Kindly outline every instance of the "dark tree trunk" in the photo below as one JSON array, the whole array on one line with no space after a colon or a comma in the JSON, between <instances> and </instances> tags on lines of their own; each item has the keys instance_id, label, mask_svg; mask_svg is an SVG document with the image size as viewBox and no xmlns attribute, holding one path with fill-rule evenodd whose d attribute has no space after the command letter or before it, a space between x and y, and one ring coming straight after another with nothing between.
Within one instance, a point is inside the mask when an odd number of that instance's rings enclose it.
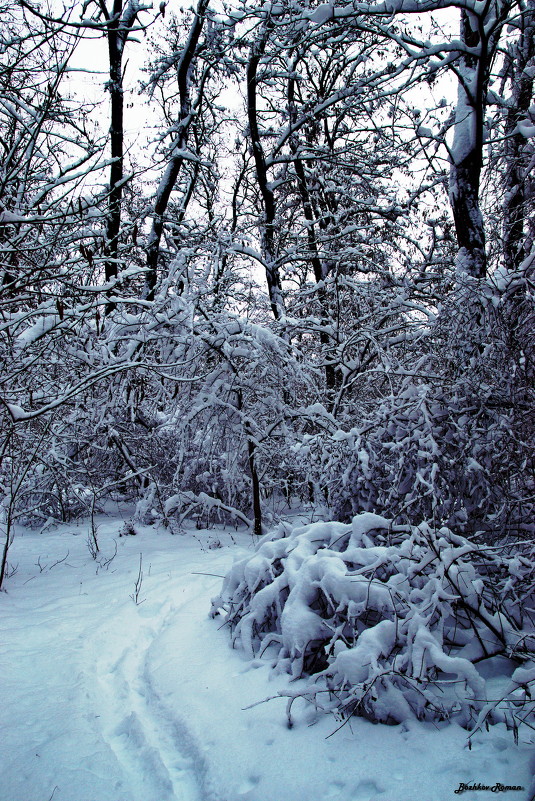
<instances>
[{"instance_id":1,"label":"dark tree trunk","mask_svg":"<svg viewBox=\"0 0 535 801\"><path fill-rule=\"evenodd\" d=\"M276 320L280 320L284 313L281 278L276 262L275 251L275 201L273 192L269 184L267 172L267 167L258 124L258 108L257 103L258 67L264 55L267 43L274 26L272 19L268 16L261 35L252 46L247 67L247 110L250 136L256 171L257 180L263 206L262 239L262 246L268 290L272 312Z\"/></svg>"},{"instance_id":2,"label":"dark tree trunk","mask_svg":"<svg viewBox=\"0 0 535 801\"><path fill-rule=\"evenodd\" d=\"M123 160L124 132L123 107L124 106L122 72L122 46L117 28L120 23L117 21L110 24L108 28L109 74L109 86L111 109L110 143L112 163L110 169L110 179L108 205L107 234L107 249L109 258L105 265L105 275L107 281L118 275L119 239L121 223L122 198Z\"/></svg>"},{"instance_id":3,"label":"dark tree trunk","mask_svg":"<svg viewBox=\"0 0 535 801\"><path fill-rule=\"evenodd\" d=\"M122 204L124 180L124 102L123 79L123 60L124 48L131 30L136 23L138 12L136 4L128 4L123 12L123 0L113 0L111 14L107 9L105 0L99 0L99 5L106 24L106 31L109 59L109 78L108 87L110 94L111 115L110 124L110 143L111 159L107 217L105 277L108 282L118 275L119 247L122 213ZM106 308L107 313L113 310L115 303L109 302Z\"/></svg>"},{"instance_id":4,"label":"dark tree trunk","mask_svg":"<svg viewBox=\"0 0 535 801\"><path fill-rule=\"evenodd\" d=\"M256 465L255 451L257 446L254 440L250 424L247 420L243 421L245 435L247 440L247 449L248 463L251 476L252 504L254 520L253 533L260 536L262 532L262 511L261 506L260 481ZM240 389L237 392L237 408L241 413L243 409L243 395Z\"/></svg>"},{"instance_id":5,"label":"dark tree trunk","mask_svg":"<svg viewBox=\"0 0 535 801\"><path fill-rule=\"evenodd\" d=\"M458 246L462 252L460 264L462 271L476 278L483 278L486 273L485 235L483 221L479 203L479 197L481 166L479 154L472 152L458 164L452 165L450 176L450 196L456 231Z\"/></svg>"},{"instance_id":6,"label":"dark tree trunk","mask_svg":"<svg viewBox=\"0 0 535 801\"><path fill-rule=\"evenodd\" d=\"M254 519L254 525L253 534L260 536L262 533L262 517L260 493L260 483L255 461L255 444L249 437L248 442L248 458L252 484L252 500Z\"/></svg>"},{"instance_id":7,"label":"dark tree trunk","mask_svg":"<svg viewBox=\"0 0 535 801\"><path fill-rule=\"evenodd\" d=\"M323 282L328 272L320 257L315 228L315 219L303 162L299 155L299 144L296 134L290 138L290 146L294 159L293 163L296 174L298 189L307 225L307 240L314 277L319 287L317 291L321 312L322 323L326 326L330 323L328 300ZM329 362L326 354L325 372L326 386L330 409L334 401L334 392L336 385L336 377L334 365ZM288 82L288 101L291 125L296 123L295 98L295 78L291 77ZM330 345L330 337L326 331L320 331L320 341L325 355Z\"/></svg>"},{"instance_id":8,"label":"dark tree trunk","mask_svg":"<svg viewBox=\"0 0 535 801\"><path fill-rule=\"evenodd\" d=\"M3 547L1 560L0 563L0 591L2 588L4 580L6 575L8 564L7 562L8 552L13 540L11 510L11 501L9 507L7 514L7 520L5 525L6 535L6 539Z\"/></svg>"},{"instance_id":9,"label":"dark tree trunk","mask_svg":"<svg viewBox=\"0 0 535 801\"><path fill-rule=\"evenodd\" d=\"M521 20L521 34L510 55L510 76L512 84L512 93L511 104L507 111L506 130L505 156L504 247L504 259L506 268L510 270L517 269L526 256L531 242L526 243L530 214L530 194L527 183L527 174L531 154L525 137L517 129L519 121L527 118L533 95L534 85L533 73L529 68L535 61L535 0L529 0L528 6Z\"/></svg>"},{"instance_id":10,"label":"dark tree trunk","mask_svg":"<svg viewBox=\"0 0 535 801\"><path fill-rule=\"evenodd\" d=\"M480 182L483 159L485 100L489 67L487 49L479 28L479 19L461 10L461 40L468 47L481 49L478 57L465 53L460 59L458 99L450 174L450 198L459 248L459 270L475 278L483 278L486 273L485 231L480 206Z\"/></svg>"},{"instance_id":11,"label":"dark tree trunk","mask_svg":"<svg viewBox=\"0 0 535 801\"><path fill-rule=\"evenodd\" d=\"M187 145L190 124L193 118L191 112L191 101L189 87L189 75L194 62L197 47L204 23L205 15L209 0L199 0L195 16L186 45L183 51L177 70L177 78L180 101L180 108L178 125L179 131L172 153L156 194L152 227L147 248L147 271L145 295L148 300L153 300L158 276L158 264L161 239L164 228L164 217L171 195L184 162L181 152ZM194 188L192 184L186 200L191 197Z\"/></svg>"}]
</instances>

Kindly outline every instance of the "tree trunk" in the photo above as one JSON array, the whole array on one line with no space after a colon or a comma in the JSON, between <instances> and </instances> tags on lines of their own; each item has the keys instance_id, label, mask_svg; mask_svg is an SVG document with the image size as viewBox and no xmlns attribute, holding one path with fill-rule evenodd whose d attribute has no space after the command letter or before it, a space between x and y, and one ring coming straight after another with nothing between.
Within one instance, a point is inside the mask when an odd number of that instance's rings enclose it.
<instances>
[{"instance_id":1,"label":"tree trunk","mask_svg":"<svg viewBox=\"0 0 535 801\"><path fill-rule=\"evenodd\" d=\"M252 482L252 500L254 519L254 525L253 534L260 536L262 533L262 517L260 493L260 483L255 461L255 444L249 436L248 441L248 459Z\"/></svg>"},{"instance_id":2,"label":"tree trunk","mask_svg":"<svg viewBox=\"0 0 535 801\"><path fill-rule=\"evenodd\" d=\"M260 536L262 532L262 515L260 489L260 482L256 465L255 452L257 447L254 440L250 424L247 420L243 420L244 430L247 442L247 449L248 463L251 476L252 502L254 521L253 534ZM236 391L237 397L237 410L241 413L243 409L243 395L241 389Z\"/></svg>"},{"instance_id":3,"label":"tree trunk","mask_svg":"<svg viewBox=\"0 0 535 801\"><path fill-rule=\"evenodd\" d=\"M99 6L106 22L106 31L109 59L109 78L108 87L110 94L111 115L110 124L110 144L111 158L106 237L107 258L105 264L105 277L108 282L117 276L119 259L119 244L122 214L122 203L124 180L124 102L123 79L123 59L124 49L130 31L137 19L138 8L136 3L128 3L123 14L123 0L114 0L111 15L103 0L99 0ZM109 302L106 307L107 312L111 312L116 304Z\"/></svg>"},{"instance_id":4,"label":"tree trunk","mask_svg":"<svg viewBox=\"0 0 535 801\"><path fill-rule=\"evenodd\" d=\"M7 569L7 562L8 552L13 540L11 513L11 499L7 513L6 530L6 539L4 544L0 566L0 591L2 588Z\"/></svg>"},{"instance_id":5,"label":"tree trunk","mask_svg":"<svg viewBox=\"0 0 535 801\"><path fill-rule=\"evenodd\" d=\"M109 77L109 86L111 109L110 143L112 163L110 169L110 178L108 204L107 233L107 251L108 259L105 265L105 276L107 281L117 276L118 270L119 246L119 239L121 222L122 198L124 127L123 113L124 99L122 73L122 45L118 28L120 21L116 20L108 25Z\"/></svg>"},{"instance_id":6,"label":"tree trunk","mask_svg":"<svg viewBox=\"0 0 535 801\"><path fill-rule=\"evenodd\" d=\"M520 21L521 31L519 42L514 45L510 54L510 75L512 86L512 95L506 121L505 162L504 241L504 258L506 269L516 270L528 254L532 242L526 242L529 233L526 229L530 219L530 195L527 184L527 172L529 168L530 154L526 138L517 129L519 121L527 118L533 95L534 86L533 69L535 62L535 0L529 0L527 8Z\"/></svg>"},{"instance_id":7,"label":"tree trunk","mask_svg":"<svg viewBox=\"0 0 535 801\"><path fill-rule=\"evenodd\" d=\"M459 248L458 271L476 278L483 278L486 273L485 233L479 198L482 163L485 99L488 70L486 47L478 25L480 19L461 10L461 39L466 46L479 49L479 57L464 52L460 59L459 70L458 100L456 108L454 138L451 155L450 178L450 198Z\"/></svg>"},{"instance_id":8,"label":"tree trunk","mask_svg":"<svg viewBox=\"0 0 535 801\"><path fill-rule=\"evenodd\" d=\"M247 67L247 110L250 136L256 171L257 180L263 205L262 238L262 248L269 296L273 315L276 320L280 320L284 314L281 279L275 256L274 232L275 220L275 201L273 192L268 180L266 162L258 125L257 90L258 80L257 75L259 65L264 55L267 43L274 26L273 20L269 16L264 25L262 33L252 46Z\"/></svg>"},{"instance_id":9,"label":"tree trunk","mask_svg":"<svg viewBox=\"0 0 535 801\"><path fill-rule=\"evenodd\" d=\"M315 280L319 286L317 290L321 313L322 324L326 326L330 323L328 300L326 291L323 282L329 272L320 257L314 223L315 219L303 162L299 155L299 142L296 134L290 138L290 148L293 156L299 194L307 224L307 241L311 256L311 263ZM334 365L329 362L326 355L325 371L325 377L329 411L334 403L334 392L336 385L336 377ZM296 122L295 95L295 77L290 77L287 89L290 122L293 126ZM320 331L320 342L326 354L330 345L330 337L327 331Z\"/></svg>"},{"instance_id":10,"label":"tree trunk","mask_svg":"<svg viewBox=\"0 0 535 801\"><path fill-rule=\"evenodd\" d=\"M161 239L164 227L164 215L184 161L181 151L187 146L189 128L193 118L191 112L191 101L189 89L189 75L193 65L199 39L204 25L205 15L209 0L199 0L194 20L191 27L187 43L183 51L177 70L177 77L180 100L180 106L178 126L179 132L173 148L167 167L158 187L155 200L153 222L147 248L147 271L145 295L147 300L153 300L158 274L158 263ZM194 187L191 185L189 194L190 198Z\"/></svg>"}]
</instances>

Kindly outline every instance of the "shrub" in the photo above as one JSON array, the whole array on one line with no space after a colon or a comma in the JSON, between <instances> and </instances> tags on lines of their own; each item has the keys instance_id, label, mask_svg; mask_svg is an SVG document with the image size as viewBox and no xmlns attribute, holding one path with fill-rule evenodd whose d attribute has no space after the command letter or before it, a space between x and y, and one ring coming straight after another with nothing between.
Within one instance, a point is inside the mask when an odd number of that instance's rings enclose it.
<instances>
[{"instance_id":1,"label":"shrub","mask_svg":"<svg viewBox=\"0 0 535 801\"><path fill-rule=\"evenodd\" d=\"M474 544L445 528L437 530L424 523L419 526L392 526L390 521L374 513L357 515L350 524L320 522L292 529L282 525L262 539L254 553L237 562L226 577L220 595L212 601L212 615L223 613L232 633L232 644L241 646L250 657L268 651L274 655L274 666L296 678L316 674L304 689L288 694L293 698L301 696L344 718L356 714L384 723L398 723L410 718L441 720L453 718L466 729L482 723L481 713L517 726L519 715L528 722L535 717L528 686L522 700L515 692L500 705L487 704L485 680L477 665L499 655L527 664L534 655L533 580L535 576L532 557ZM513 691L526 684L527 668L520 668L513 676ZM535 686L533 669L528 684Z\"/></svg>"}]
</instances>

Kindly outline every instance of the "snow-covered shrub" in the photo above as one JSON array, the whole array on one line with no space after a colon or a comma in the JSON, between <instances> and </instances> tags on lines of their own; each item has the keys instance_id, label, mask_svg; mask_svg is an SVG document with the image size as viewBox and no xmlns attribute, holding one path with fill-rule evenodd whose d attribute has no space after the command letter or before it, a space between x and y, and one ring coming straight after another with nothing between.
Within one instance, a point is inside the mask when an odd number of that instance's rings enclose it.
<instances>
[{"instance_id":1,"label":"snow-covered shrub","mask_svg":"<svg viewBox=\"0 0 535 801\"><path fill-rule=\"evenodd\" d=\"M183 531L182 525L185 520L192 518L196 519L198 528L210 527L215 524L232 525L238 525L243 524L249 528L253 528L253 521L244 515L238 508L228 505L220 499L201 491L197 494L190 491L182 491L168 498L164 507L165 514L164 518L172 531L178 533Z\"/></svg>"},{"instance_id":2,"label":"snow-covered shrub","mask_svg":"<svg viewBox=\"0 0 535 801\"><path fill-rule=\"evenodd\" d=\"M248 518L251 507L251 491L246 458L246 445L243 432L240 428L239 416L225 397L221 404L222 410L217 409L219 394L216 389L215 396L209 396L207 401L192 393L190 408L184 411L182 419L176 422L176 452L174 462L174 475L169 488L170 493L165 506L166 517L174 516L179 527L182 520L193 515L207 526L217 523L233 523L229 509L235 509Z\"/></svg>"},{"instance_id":3,"label":"snow-covered shrub","mask_svg":"<svg viewBox=\"0 0 535 801\"><path fill-rule=\"evenodd\" d=\"M478 546L444 528L435 530L425 523L419 526L391 526L391 521L369 512L356 516L351 523L321 522L290 529L283 524L262 539L254 553L238 561L225 578L221 594L212 601L212 615L223 613L232 633L232 642L250 655L270 653L277 668L290 673L293 678L316 673L312 683L292 695L310 698L322 709L346 716L355 714L386 723L398 723L409 718L444 720L454 716L462 726L471 727L487 704L485 681L476 665L499 654L524 663L535 657L535 617L533 613L533 558L503 554L499 549Z\"/></svg>"},{"instance_id":4,"label":"snow-covered shrub","mask_svg":"<svg viewBox=\"0 0 535 801\"><path fill-rule=\"evenodd\" d=\"M171 526L178 529L186 518L195 517L199 525L250 523L258 533L269 504L292 494L295 485L302 485L302 476L297 475L298 460L292 450L295 438L292 420L299 417L300 398L306 382L305 372L289 351L286 342L267 328L238 317L220 312L209 324L199 322L195 333L201 353L197 370L203 377L184 388L173 403L168 402L167 421L160 429L170 431L175 443L172 461L174 469L171 485L165 488L165 516Z\"/></svg>"},{"instance_id":5,"label":"snow-covered shrub","mask_svg":"<svg viewBox=\"0 0 535 801\"><path fill-rule=\"evenodd\" d=\"M61 438L64 427L61 420L55 425L47 425L39 421L21 424L17 427L10 425L6 415L0 413L0 504L7 503L12 505L13 513L20 524L32 527L41 527L48 521L58 521L67 522L87 513L91 506L92 494L70 466L63 452Z\"/></svg>"},{"instance_id":6,"label":"snow-covered shrub","mask_svg":"<svg viewBox=\"0 0 535 801\"><path fill-rule=\"evenodd\" d=\"M495 402L494 391L486 397L484 388L464 387L461 393L423 381L418 384L410 382L400 391L377 406L373 431L361 436L359 431L337 434L341 446L334 467L338 467L339 479L333 486L330 498L336 518L348 519L360 509L375 510L389 507L397 512L400 522L411 519L432 519L467 532L509 530L525 534L529 531L532 508L526 484L529 479L529 436L523 436L511 409L506 410Z\"/></svg>"},{"instance_id":7,"label":"snow-covered shrub","mask_svg":"<svg viewBox=\"0 0 535 801\"><path fill-rule=\"evenodd\" d=\"M330 442L316 448L323 473L326 477L329 500L334 518L346 521L362 510L374 512L389 509L399 523L426 519L472 536L479 532L491 533L496 540L506 534L523 537L533 532L534 480L535 397L533 387L535 343L532 333L535 309L529 284L519 279L502 287L486 282L466 286L444 304L421 352L414 354L390 376L385 369L385 393L368 409L353 408Z\"/></svg>"}]
</instances>

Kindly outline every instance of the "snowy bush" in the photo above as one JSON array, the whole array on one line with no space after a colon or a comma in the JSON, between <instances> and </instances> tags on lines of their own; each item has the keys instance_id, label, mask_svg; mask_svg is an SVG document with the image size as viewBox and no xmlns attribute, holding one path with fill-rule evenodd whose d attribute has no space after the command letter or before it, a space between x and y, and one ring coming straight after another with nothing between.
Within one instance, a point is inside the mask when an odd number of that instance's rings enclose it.
<instances>
[{"instance_id":1,"label":"snowy bush","mask_svg":"<svg viewBox=\"0 0 535 801\"><path fill-rule=\"evenodd\" d=\"M330 498L336 517L347 520L360 509L373 511L383 508L395 509L400 523L410 519L433 519L467 533L509 531L522 535L532 530L533 503L530 496L530 433L521 430L520 414L511 405L507 411L502 397L497 403L494 391L486 397L483 387L455 386L452 391L427 382L407 384L399 393L384 400L374 412L374 430L363 437L356 431L338 433L340 451L333 461L334 474L338 473L338 482L333 482Z\"/></svg>"},{"instance_id":2,"label":"snowy bush","mask_svg":"<svg viewBox=\"0 0 535 801\"><path fill-rule=\"evenodd\" d=\"M399 523L426 519L472 536L483 532L498 540L506 533L522 538L533 533L534 499L533 439L535 435L533 380L535 351L532 332L534 316L533 293L519 278L503 287L489 283L467 286L445 301L425 345L427 352L414 353L390 375L385 369L385 389L372 406L358 414L355 407L329 442L316 445L318 472L327 477L327 491L334 518L346 521L360 511L378 512L387 508Z\"/></svg>"},{"instance_id":3,"label":"snowy bush","mask_svg":"<svg viewBox=\"0 0 535 801\"><path fill-rule=\"evenodd\" d=\"M505 719L514 727L518 716L534 719L534 710L527 700L507 712L507 699L500 706L487 702L485 681L477 665L500 654L521 664L533 658L535 651L535 620L533 614L533 559L528 555L505 555L499 549L478 546L444 528L435 530L425 523L419 526L392 526L389 520L369 512L356 516L350 524L320 522L292 529L282 525L261 540L255 552L235 564L225 579L221 594L213 600L212 615L223 613L232 633L232 641L249 655L274 653L274 666L296 678L316 674L307 687L289 695L306 697L324 710L346 717L355 714L386 723L398 723L410 718L444 720L453 717L465 728L481 724L480 714Z\"/></svg>"}]
</instances>

